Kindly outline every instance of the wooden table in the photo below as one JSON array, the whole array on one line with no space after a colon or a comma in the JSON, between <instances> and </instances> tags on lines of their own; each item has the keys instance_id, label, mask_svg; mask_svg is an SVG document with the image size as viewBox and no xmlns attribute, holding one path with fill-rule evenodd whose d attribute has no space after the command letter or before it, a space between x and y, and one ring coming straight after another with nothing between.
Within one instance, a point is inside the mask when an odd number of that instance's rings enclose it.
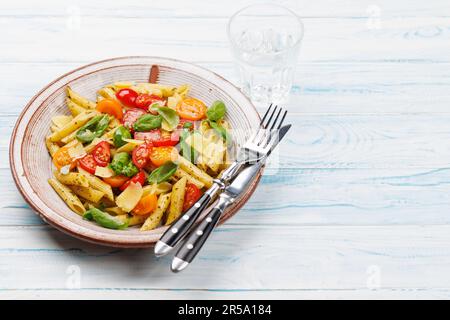
<instances>
[{"instance_id":1,"label":"wooden table","mask_svg":"<svg viewBox=\"0 0 450 320\"><path fill-rule=\"evenodd\" d=\"M217 230L194 264L182 274L174 275L169 270L170 258L155 259L150 250L126 250L96 246L76 240L48 226L32 213L14 186L8 164L8 141L16 119L28 100L47 83L62 74L84 64L109 57L131 55L166 56L191 61L208 68L236 82L226 36L226 24L230 15L245 4L241 1L146 1L134 0L123 2L90 0L65 3L57 0L25 1L2 2L0 9L1 42L0 47L0 137L1 141L0 176L0 298L145 298L149 299L194 298L450 298L450 2L446 0L358 1L281 1L303 16L306 30L289 107L293 129L280 149L280 161L271 165L253 197L236 217Z\"/></svg>"}]
</instances>

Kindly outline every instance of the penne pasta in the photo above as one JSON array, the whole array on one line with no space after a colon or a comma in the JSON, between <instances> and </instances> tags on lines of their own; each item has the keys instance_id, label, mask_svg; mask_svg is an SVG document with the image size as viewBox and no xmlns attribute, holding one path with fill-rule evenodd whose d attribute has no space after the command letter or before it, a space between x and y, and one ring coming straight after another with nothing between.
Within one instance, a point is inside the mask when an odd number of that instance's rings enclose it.
<instances>
[{"instance_id":1,"label":"penne pasta","mask_svg":"<svg viewBox=\"0 0 450 320\"><path fill-rule=\"evenodd\" d=\"M72 100L79 105L87 109L95 109L96 107L96 103L89 100L83 97L77 93L72 90L68 85L66 89L67 93L67 94L70 98Z\"/></svg>"},{"instance_id":2,"label":"penne pasta","mask_svg":"<svg viewBox=\"0 0 450 320\"><path fill-rule=\"evenodd\" d=\"M53 124L57 127L61 128L62 127L71 121L73 118L72 116L60 115L56 116L53 116L51 120Z\"/></svg>"},{"instance_id":3,"label":"penne pasta","mask_svg":"<svg viewBox=\"0 0 450 320\"><path fill-rule=\"evenodd\" d=\"M95 189L87 187L75 186L70 186L70 189L77 195L85 199L94 203L98 203L105 194L105 193Z\"/></svg>"},{"instance_id":4,"label":"penne pasta","mask_svg":"<svg viewBox=\"0 0 450 320\"><path fill-rule=\"evenodd\" d=\"M145 196L153 193L158 195L159 194L163 193L170 192L172 188L172 184L171 184L167 182L162 182L162 183L150 185L143 187L143 195L141 196Z\"/></svg>"},{"instance_id":5,"label":"penne pasta","mask_svg":"<svg viewBox=\"0 0 450 320\"><path fill-rule=\"evenodd\" d=\"M80 215L81 215L86 211L85 208L78 197L66 186L61 183L55 179L48 179L48 182L52 187L58 194L67 205L76 213Z\"/></svg>"},{"instance_id":6,"label":"penne pasta","mask_svg":"<svg viewBox=\"0 0 450 320\"><path fill-rule=\"evenodd\" d=\"M165 225L169 225L178 218L182 211L184 201L185 189L187 180L185 176L178 181L178 182L174 184L172 190L169 210Z\"/></svg>"},{"instance_id":7,"label":"penne pasta","mask_svg":"<svg viewBox=\"0 0 450 320\"><path fill-rule=\"evenodd\" d=\"M52 157L60 148L57 144L50 141L50 137L46 137L45 142L47 149Z\"/></svg>"},{"instance_id":8,"label":"penne pasta","mask_svg":"<svg viewBox=\"0 0 450 320\"><path fill-rule=\"evenodd\" d=\"M71 112L72 116L74 117L86 111L88 109L84 108L73 101L69 98L66 98L66 103L70 112Z\"/></svg>"},{"instance_id":9,"label":"penne pasta","mask_svg":"<svg viewBox=\"0 0 450 320\"><path fill-rule=\"evenodd\" d=\"M82 126L93 117L96 115L96 112L84 112L86 113L79 114L68 123L61 128L57 131L52 133L50 136L50 140L53 142L57 142L81 127Z\"/></svg>"},{"instance_id":10,"label":"penne pasta","mask_svg":"<svg viewBox=\"0 0 450 320\"><path fill-rule=\"evenodd\" d=\"M189 183L193 184L200 189L201 189L206 186L205 185L204 183L192 176L182 169L179 168L174 174L174 178L175 177L179 179L185 177Z\"/></svg>"},{"instance_id":11,"label":"penne pasta","mask_svg":"<svg viewBox=\"0 0 450 320\"><path fill-rule=\"evenodd\" d=\"M157 207L154 212L150 214L150 216L146 219L144 223L140 229L141 231L145 231L152 230L159 226L165 213L168 208L170 203L171 193L167 193L169 194L163 194L159 196L157 203Z\"/></svg>"},{"instance_id":12,"label":"penne pasta","mask_svg":"<svg viewBox=\"0 0 450 320\"><path fill-rule=\"evenodd\" d=\"M203 183L204 183L207 188L211 187L213 183L213 178L205 172L200 169L183 157L179 155L178 160L179 164L181 168L182 169L187 173L191 175L196 178Z\"/></svg>"},{"instance_id":13,"label":"penne pasta","mask_svg":"<svg viewBox=\"0 0 450 320\"><path fill-rule=\"evenodd\" d=\"M70 172L66 174L62 174L58 171L54 169L54 175L57 180L63 184L71 186L74 186L89 187L89 183L85 175L78 173L74 172Z\"/></svg>"},{"instance_id":14,"label":"penne pasta","mask_svg":"<svg viewBox=\"0 0 450 320\"><path fill-rule=\"evenodd\" d=\"M85 171L81 172L87 179L89 183L89 186L102 193L103 193L108 200L114 201L114 195L111 186L99 178Z\"/></svg>"}]
</instances>

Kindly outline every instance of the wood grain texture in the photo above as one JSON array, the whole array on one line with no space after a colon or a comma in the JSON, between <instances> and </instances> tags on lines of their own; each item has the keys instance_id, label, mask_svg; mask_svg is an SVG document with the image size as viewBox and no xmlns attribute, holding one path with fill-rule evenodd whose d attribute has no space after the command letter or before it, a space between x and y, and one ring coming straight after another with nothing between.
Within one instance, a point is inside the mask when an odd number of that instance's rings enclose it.
<instances>
[{"instance_id":1,"label":"wood grain texture","mask_svg":"<svg viewBox=\"0 0 450 320\"><path fill-rule=\"evenodd\" d=\"M338 4L330 0L305 1L281 0L276 3L288 5L304 18L305 34L288 109L294 127L269 167L258 190L241 212L215 233L194 265L177 277L168 272L169 259L156 261L147 250L118 250L93 246L68 237L47 226L30 211L12 183L7 156L9 138L16 118L28 100L51 80L74 68L99 59L128 55L160 55L195 62L237 83L226 38L226 20L236 10L252 1L190 1L188 5L179 0L145 2L136 0L119 3L104 0L74 1L68 4L55 0L19 1L1 3L0 24L4 30L0 53L0 70L4 79L0 93L0 298L140 298L145 299L210 298L221 299L244 298L415 298L450 298L449 255L450 189L450 125L449 92L450 52L449 29L450 3L445 0L426 2L417 0L343 1ZM70 289L67 285L77 265L81 271L81 288ZM124 34L128 37L130 45L121 45ZM220 275L204 279L204 274Z\"/></svg>"}]
</instances>

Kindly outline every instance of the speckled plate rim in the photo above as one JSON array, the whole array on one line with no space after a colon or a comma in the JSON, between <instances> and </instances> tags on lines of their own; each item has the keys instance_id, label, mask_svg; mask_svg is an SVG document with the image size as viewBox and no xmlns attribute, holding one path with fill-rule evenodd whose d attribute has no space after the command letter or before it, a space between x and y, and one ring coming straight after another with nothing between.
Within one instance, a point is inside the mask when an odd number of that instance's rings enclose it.
<instances>
[{"instance_id":1,"label":"speckled plate rim","mask_svg":"<svg viewBox=\"0 0 450 320\"><path fill-rule=\"evenodd\" d=\"M221 76L207 69L188 62L175 59L152 56L125 56L102 60L87 64L66 73L52 81L37 93L27 104L19 116L14 127L10 140L9 151L10 168L15 184L25 200L40 218L62 232L82 240L100 245L127 248L135 248L152 247L167 228L162 226L151 233L142 232L142 236L128 235L125 233L119 235L103 234L85 227L63 217L52 210L46 211L47 207L45 203L36 195L32 196L26 189L33 190L31 184L20 167L22 163L22 141L17 142L19 131L24 126L20 136L23 138L27 125L22 123L25 116L30 112L30 108L40 96L44 94L47 90L60 81L88 68L111 61L124 60L124 66L129 59L146 59L184 65L188 65L193 68L210 75L227 86L227 90L232 90L234 91L230 96L238 95L240 99L244 99L247 105L252 107L259 120L259 115L255 107L245 95L235 86ZM248 200L254 192L260 181L264 168L261 168L246 193L225 212L219 222L221 224L233 217ZM29 115L31 118L42 106L45 99L39 105L36 110ZM16 157L20 157L20 164L16 161ZM68 79L66 85L75 79ZM207 215L206 211L203 215Z\"/></svg>"}]
</instances>

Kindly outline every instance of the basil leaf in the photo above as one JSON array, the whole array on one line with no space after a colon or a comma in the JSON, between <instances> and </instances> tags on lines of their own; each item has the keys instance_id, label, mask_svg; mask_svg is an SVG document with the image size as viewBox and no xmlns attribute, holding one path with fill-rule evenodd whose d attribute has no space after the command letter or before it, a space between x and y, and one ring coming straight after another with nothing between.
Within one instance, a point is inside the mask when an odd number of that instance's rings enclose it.
<instances>
[{"instance_id":1,"label":"basil leaf","mask_svg":"<svg viewBox=\"0 0 450 320\"><path fill-rule=\"evenodd\" d=\"M158 183L158 184L167 180L175 173L178 168L178 164L175 163L171 161L167 161L167 162L158 168L151 172L147 179L148 183L151 184Z\"/></svg>"},{"instance_id":2,"label":"basil leaf","mask_svg":"<svg viewBox=\"0 0 450 320\"><path fill-rule=\"evenodd\" d=\"M110 165L110 168L118 175L124 175L128 177L132 177L133 176L139 172L139 169L132 163L131 158L129 154L125 152L122 152L115 154L112 161Z\"/></svg>"},{"instance_id":3,"label":"basil leaf","mask_svg":"<svg viewBox=\"0 0 450 320\"><path fill-rule=\"evenodd\" d=\"M76 134L76 138L83 143L88 143L92 142L95 138L100 137L105 131L109 125L110 119L108 115L99 115L94 117L78 130Z\"/></svg>"},{"instance_id":4,"label":"basil leaf","mask_svg":"<svg viewBox=\"0 0 450 320\"><path fill-rule=\"evenodd\" d=\"M174 130L178 125L179 121L179 117L175 110L172 109L167 107L154 107L152 108L158 112L158 113L166 123L167 124L166 129L170 131Z\"/></svg>"},{"instance_id":5,"label":"basil leaf","mask_svg":"<svg viewBox=\"0 0 450 320\"><path fill-rule=\"evenodd\" d=\"M161 115L156 115L146 114L139 117L134 124L133 127L135 131L148 131L161 127L162 119Z\"/></svg>"},{"instance_id":6,"label":"basil leaf","mask_svg":"<svg viewBox=\"0 0 450 320\"><path fill-rule=\"evenodd\" d=\"M129 139L131 138L131 134L129 130L126 128L122 126L115 130L113 136L113 140L114 146L118 148L126 144L127 142L123 140L125 139Z\"/></svg>"},{"instance_id":7,"label":"basil leaf","mask_svg":"<svg viewBox=\"0 0 450 320\"><path fill-rule=\"evenodd\" d=\"M103 227L111 229L117 229L119 230L124 229L128 227L128 220L124 221L116 217L112 216L107 213L96 208L92 208L85 212L84 216L82 217L88 220L93 220Z\"/></svg>"},{"instance_id":8,"label":"basil leaf","mask_svg":"<svg viewBox=\"0 0 450 320\"><path fill-rule=\"evenodd\" d=\"M209 121L209 125L221 136L228 145L230 144L232 140L231 137L225 128L219 124L213 121Z\"/></svg>"},{"instance_id":9,"label":"basil leaf","mask_svg":"<svg viewBox=\"0 0 450 320\"><path fill-rule=\"evenodd\" d=\"M208 119L212 121L217 121L221 119L225 116L226 111L226 107L224 103L222 101L216 100L218 101L214 101L210 107L207 110L206 114Z\"/></svg>"}]
</instances>

